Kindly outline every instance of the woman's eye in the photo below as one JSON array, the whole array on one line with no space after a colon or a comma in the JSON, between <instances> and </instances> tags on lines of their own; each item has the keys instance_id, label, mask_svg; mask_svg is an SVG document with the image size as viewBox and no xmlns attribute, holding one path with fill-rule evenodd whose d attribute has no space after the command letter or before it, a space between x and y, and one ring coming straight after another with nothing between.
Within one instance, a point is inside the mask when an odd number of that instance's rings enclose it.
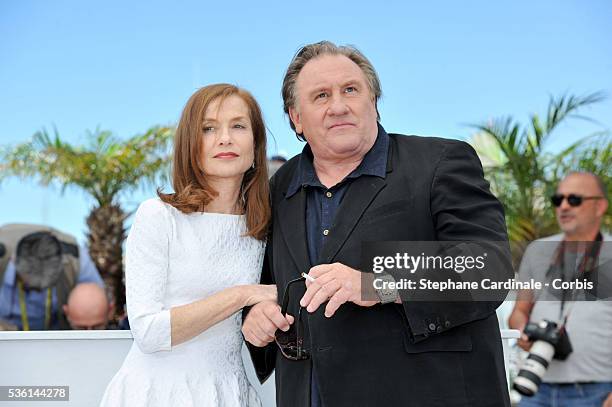
<instances>
[{"instance_id":1,"label":"woman's eye","mask_svg":"<svg viewBox=\"0 0 612 407\"><path fill-rule=\"evenodd\" d=\"M203 128L203 132L206 133L208 133L214 131L214 127L210 126L206 126Z\"/></svg>"},{"instance_id":2,"label":"woman's eye","mask_svg":"<svg viewBox=\"0 0 612 407\"><path fill-rule=\"evenodd\" d=\"M246 126L245 126L241 124L236 124L235 123L234 128L241 129L246 129Z\"/></svg>"}]
</instances>

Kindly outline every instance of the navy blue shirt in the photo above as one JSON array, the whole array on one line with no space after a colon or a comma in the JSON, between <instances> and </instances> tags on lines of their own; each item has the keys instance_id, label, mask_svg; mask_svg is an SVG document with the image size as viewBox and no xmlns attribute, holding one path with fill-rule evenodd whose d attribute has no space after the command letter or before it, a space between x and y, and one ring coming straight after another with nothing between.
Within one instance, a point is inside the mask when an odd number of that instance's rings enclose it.
<instances>
[{"instance_id":1,"label":"navy blue shirt","mask_svg":"<svg viewBox=\"0 0 612 407\"><path fill-rule=\"evenodd\" d=\"M389 137L383 128L379 124L377 138L373 146L364 157L359 166L340 182L328 189L319 180L314 168L312 152L308 143L304 148L300 157L299 162L287 192L286 198L290 198L302 188L306 188L306 227L309 259L312 265L318 264L319 255L327 236L333 233L333 221L337 210L352 181L362 176L377 176L385 179L388 151Z\"/></svg>"},{"instance_id":2,"label":"navy blue shirt","mask_svg":"<svg viewBox=\"0 0 612 407\"><path fill-rule=\"evenodd\" d=\"M307 242L309 258L312 265L319 265L319 255L327 237L333 233L333 221L338 208L352 181L362 176L377 176L385 179L388 153L389 137L379 123L377 139L358 167L339 183L328 189L319 181L313 163L313 155L310 147L307 143L300 156L299 162L287 192L286 198L290 198L302 188L306 188L306 224ZM318 407L322 405L319 392L314 373L315 368L313 363L311 386L311 407Z\"/></svg>"}]
</instances>

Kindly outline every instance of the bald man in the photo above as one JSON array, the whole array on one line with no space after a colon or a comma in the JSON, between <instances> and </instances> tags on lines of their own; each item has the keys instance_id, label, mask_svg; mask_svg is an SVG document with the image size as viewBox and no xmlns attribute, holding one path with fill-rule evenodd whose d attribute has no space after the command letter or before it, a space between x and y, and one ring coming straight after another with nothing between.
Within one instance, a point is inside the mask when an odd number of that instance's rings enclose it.
<instances>
[{"instance_id":1,"label":"bald man","mask_svg":"<svg viewBox=\"0 0 612 407\"><path fill-rule=\"evenodd\" d=\"M548 297L546 292L522 292L509 319L509 327L523 331L528 321L539 322L545 319L564 326L574 350L565 360L552 359L543 375L542 383L533 397L523 397L520 407L544 406L595 406L612 407L612 348L609 341L612 336L612 301L570 301L563 298L577 299L580 294L575 290L562 291L555 297ZM608 208L607 190L601 179L591 173L575 172L568 175L559 183L556 193L551 197L561 234L537 240L529 245L523 257L519 271L519 280L526 281L533 280L547 283L559 273L566 281L568 274L580 280L595 267L603 270L602 264L610 264L611 237L601 231L602 220ZM518 345L528 352L531 348L532 342L523 334Z\"/></svg>"},{"instance_id":2,"label":"bald man","mask_svg":"<svg viewBox=\"0 0 612 407\"><path fill-rule=\"evenodd\" d=\"M99 285L92 283L82 283L75 286L69 296L67 304L63 306L64 312L69 323L72 329L77 330L95 330L106 329L110 317L113 313L114 309L114 305L109 303L105 292Z\"/></svg>"}]
</instances>

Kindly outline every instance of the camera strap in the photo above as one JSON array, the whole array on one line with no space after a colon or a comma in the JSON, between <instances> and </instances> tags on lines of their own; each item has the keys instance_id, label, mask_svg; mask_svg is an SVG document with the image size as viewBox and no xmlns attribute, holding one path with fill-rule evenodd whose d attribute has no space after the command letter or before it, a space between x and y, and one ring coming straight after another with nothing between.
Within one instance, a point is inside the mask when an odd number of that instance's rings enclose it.
<instances>
[{"instance_id":1,"label":"camera strap","mask_svg":"<svg viewBox=\"0 0 612 407\"><path fill-rule=\"evenodd\" d=\"M592 242L584 242L587 246L583 252L584 254L576 266L571 268L575 271L570 275L570 279L580 275L582 275L593 283L593 290L596 290L596 282L594 279L594 271L597 266L603 239L601 232L598 232L596 239ZM566 252L569 246L574 245L574 242L568 242L563 240L559 245L554 258L546 275L551 275L560 274L565 283L565 270ZM564 316L566 302L573 300L576 294L576 289L570 291L568 290L562 290L560 309L559 316L559 321L563 321L563 325L565 325L571 310L570 308Z\"/></svg>"},{"instance_id":2,"label":"camera strap","mask_svg":"<svg viewBox=\"0 0 612 407\"><path fill-rule=\"evenodd\" d=\"M30 329L25 298L25 292L22 281L17 281L19 296L20 309L21 313L22 327L23 331L29 331ZM47 288L46 291L45 312L44 329L49 331L50 325L51 314L52 298L52 292L51 288Z\"/></svg>"}]
</instances>

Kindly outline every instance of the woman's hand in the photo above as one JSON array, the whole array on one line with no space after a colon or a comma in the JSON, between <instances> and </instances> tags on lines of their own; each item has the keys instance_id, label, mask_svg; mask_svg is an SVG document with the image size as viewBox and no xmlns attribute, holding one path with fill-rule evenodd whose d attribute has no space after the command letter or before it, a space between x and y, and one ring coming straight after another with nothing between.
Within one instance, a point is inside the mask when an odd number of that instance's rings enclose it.
<instances>
[{"instance_id":1,"label":"woman's hand","mask_svg":"<svg viewBox=\"0 0 612 407\"><path fill-rule=\"evenodd\" d=\"M277 290L276 285L264 285L258 284L256 285L247 285L242 287L244 294L244 306L252 306L263 301L270 301L277 302Z\"/></svg>"}]
</instances>

